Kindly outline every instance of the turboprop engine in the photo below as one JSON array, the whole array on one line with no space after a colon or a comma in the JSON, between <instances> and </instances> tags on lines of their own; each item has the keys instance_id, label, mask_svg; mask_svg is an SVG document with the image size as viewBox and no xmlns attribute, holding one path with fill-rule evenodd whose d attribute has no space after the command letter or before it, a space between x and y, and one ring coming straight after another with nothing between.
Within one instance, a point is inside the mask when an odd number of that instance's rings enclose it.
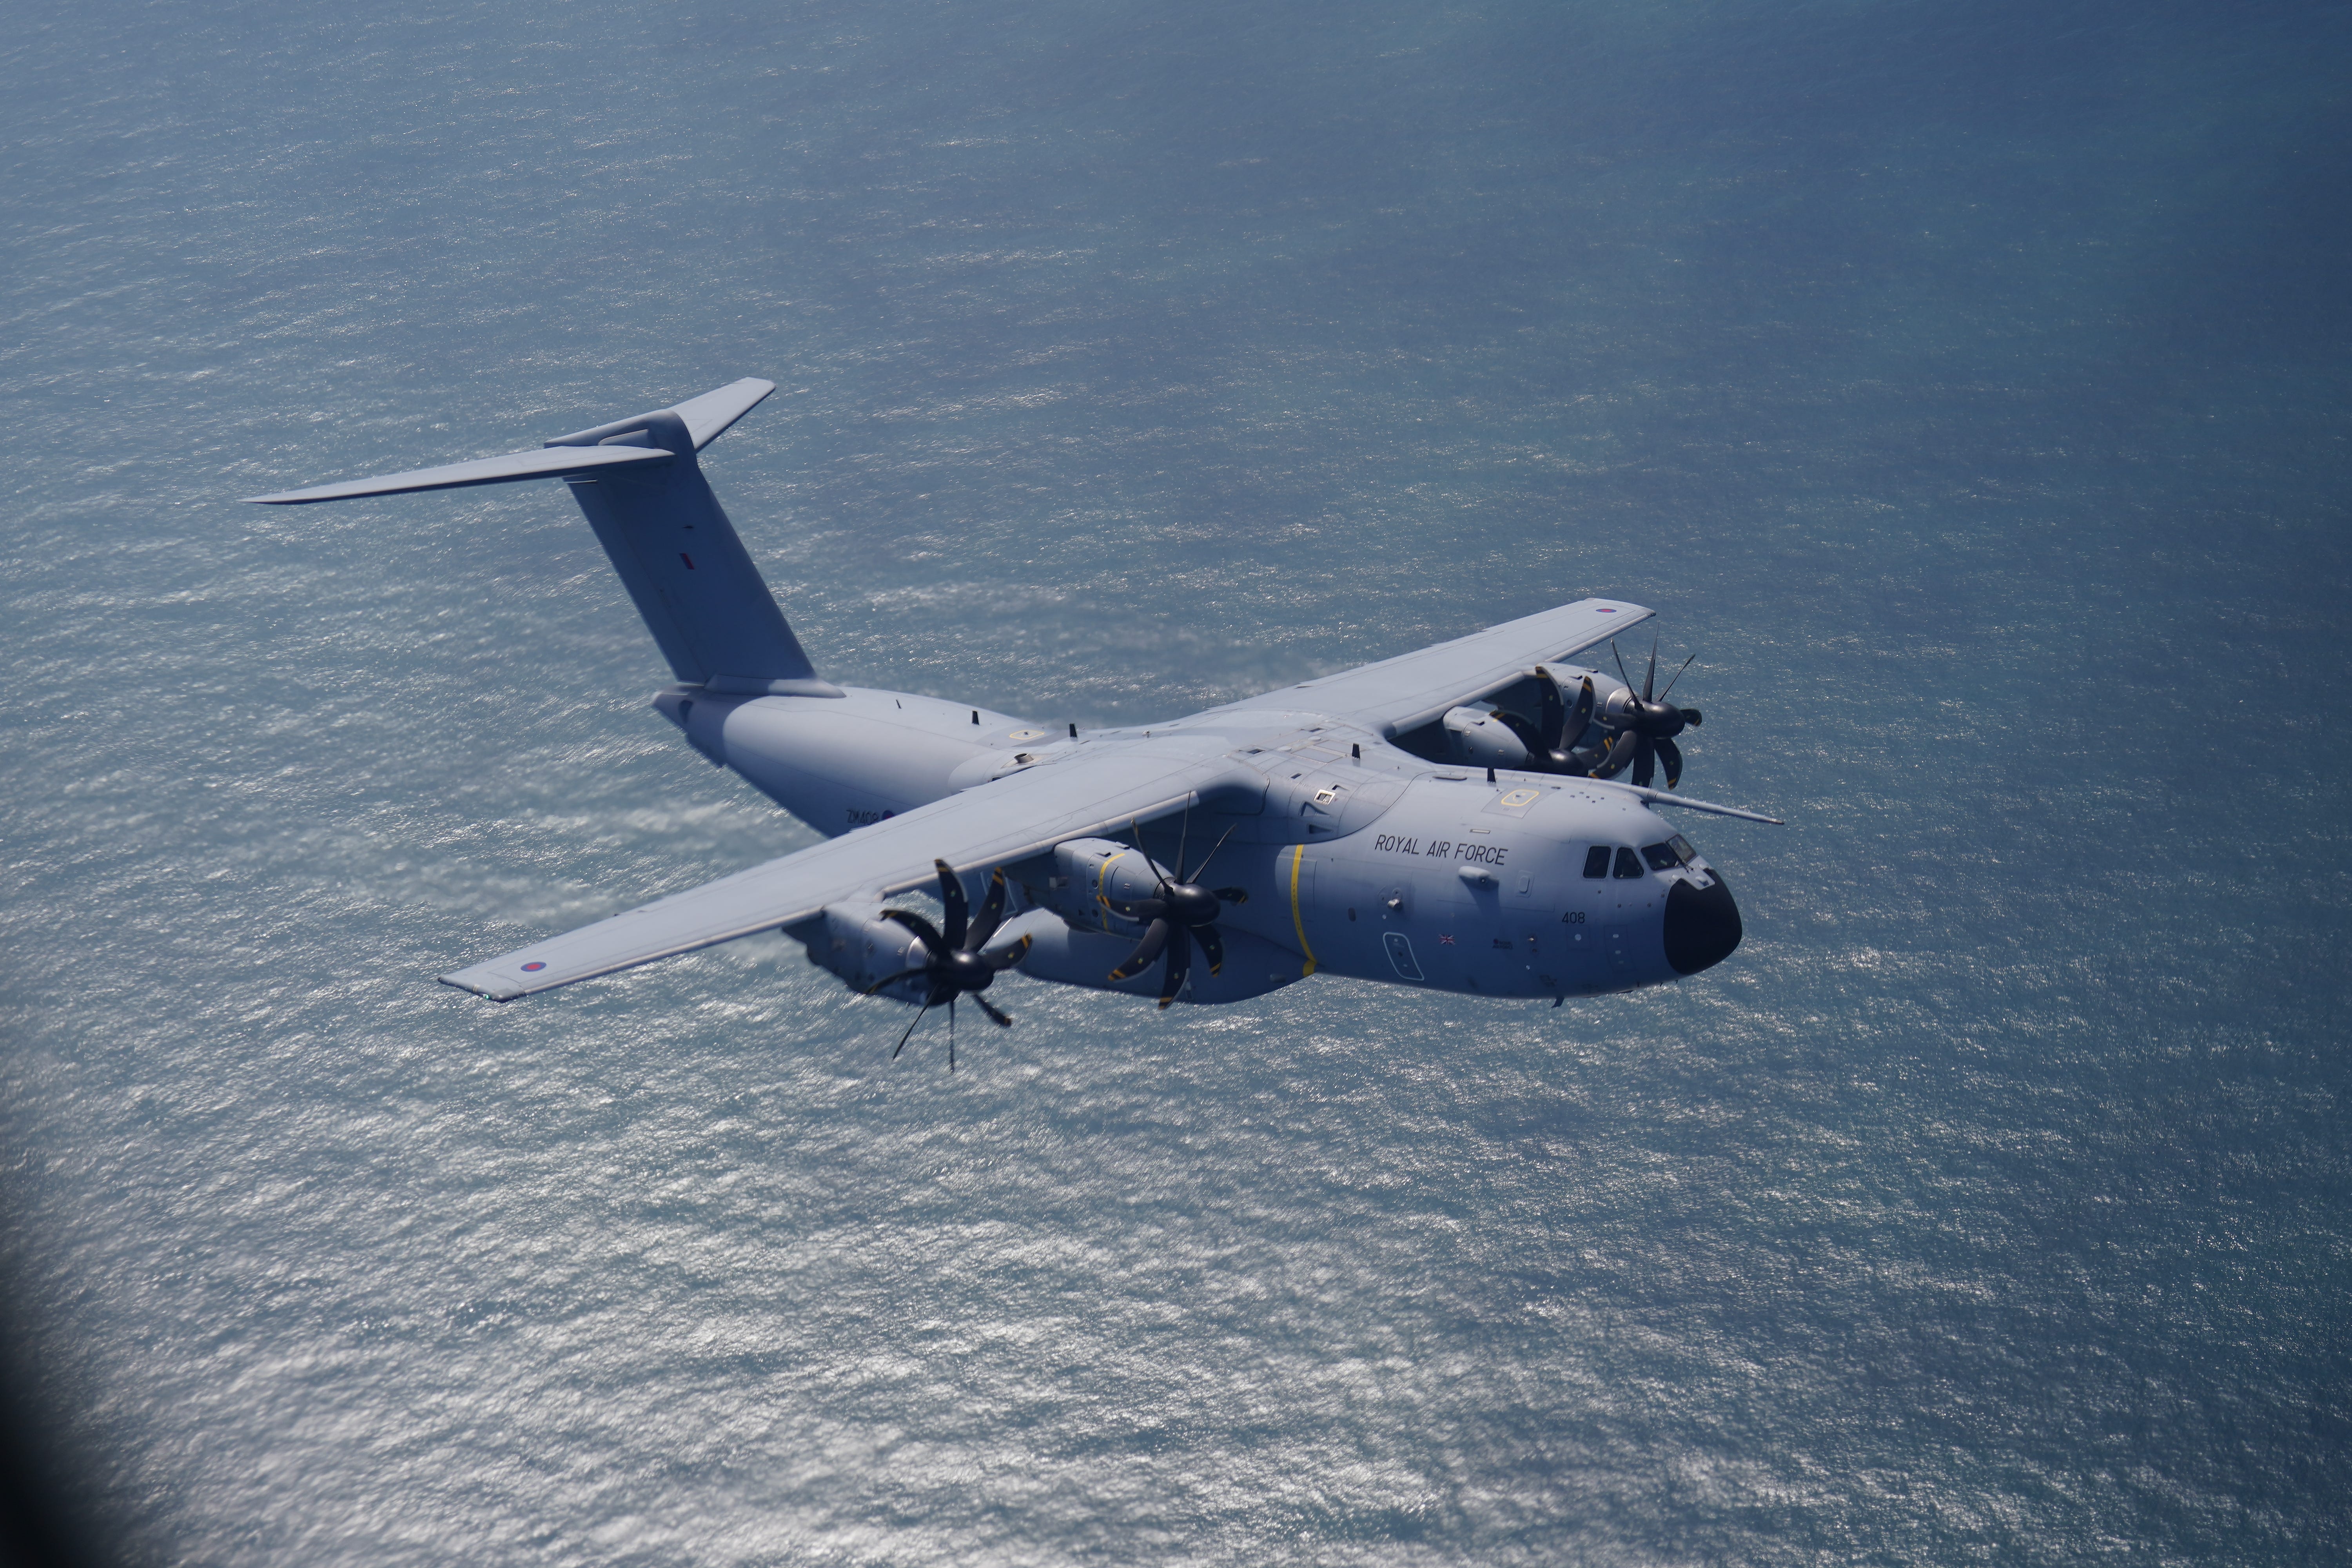
<instances>
[{"instance_id":1,"label":"turboprop engine","mask_svg":"<svg viewBox=\"0 0 2352 1568\"><path fill-rule=\"evenodd\" d=\"M1145 923L1129 913L1139 900L1151 897L1160 880L1159 869L1131 843L1098 838L1084 838L1063 842L1053 850L1051 873L1043 886L1026 885L1032 902L1052 911L1076 929L1133 937L1139 935Z\"/></svg>"},{"instance_id":2,"label":"turboprop engine","mask_svg":"<svg viewBox=\"0 0 2352 1568\"><path fill-rule=\"evenodd\" d=\"M855 992L868 993L890 976L919 967L923 952L919 937L906 926L879 918L879 906L835 905L824 908L822 927L806 941L810 962L835 974ZM916 978L906 978L874 993L919 1004L928 993Z\"/></svg>"},{"instance_id":3,"label":"turboprop engine","mask_svg":"<svg viewBox=\"0 0 2352 1568\"><path fill-rule=\"evenodd\" d=\"M1678 786L1685 763L1675 738L1703 721L1699 709L1671 706L1664 699L1696 656L1691 656L1654 697L1658 662L1654 647L1638 694L1627 679L1616 682L1591 670L1536 668L1530 676L1487 703L1452 709L1441 721L1454 759L1473 765L1609 779L1631 767L1632 783L1648 788L1662 766L1669 791ZM1534 719L1517 709L1528 706L1537 710Z\"/></svg>"},{"instance_id":4,"label":"turboprop engine","mask_svg":"<svg viewBox=\"0 0 2352 1568\"><path fill-rule=\"evenodd\" d=\"M862 994L885 995L929 1008L967 994L992 1021L1007 1025L1011 1020L977 994L988 989L997 973L1020 963L1030 946L1026 937L992 943L1006 913L1007 886L1002 870L992 873L988 893L976 915L971 913L961 879L942 861L935 864L946 921L944 931L913 911L865 905L832 905L824 909L821 927L806 938L810 959Z\"/></svg>"},{"instance_id":5,"label":"turboprop engine","mask_svg":"<svg viewBox=\"0 0 2352 1568\"><path fill-rule=\"evenodd\" d=\"M1078 839L1056 847L1043 883L1024 883L1034 910L1010 926L1033 942L1022 968L1034 977L1092 988L1157 995L1162 1008L1177 999L1216 1004L1256 996L1303 976L1298 959L1260 938L1217 923L1223 911L1247 900L1240 887L1210 889L1199 884L1223 841L1191 866L1162 867L1132 844L1107 839Z\"/></svg>"},{"instance_id":6,"label":"turboprop engine","mask_svg":"<svg viewBox=\"0 0 2352 1568\"><path fill-rule=\"evenodd\" d=\"M1608 732L1594 729L1594 721L1631 690L1594 669L1540 668L1488 703L1454 708L1444 715L1443 725L1453 759L1472 766L1582 774L1603 759ZM1596 743L1580 752L1589 738Z\"/></svg>"}]
</instances>

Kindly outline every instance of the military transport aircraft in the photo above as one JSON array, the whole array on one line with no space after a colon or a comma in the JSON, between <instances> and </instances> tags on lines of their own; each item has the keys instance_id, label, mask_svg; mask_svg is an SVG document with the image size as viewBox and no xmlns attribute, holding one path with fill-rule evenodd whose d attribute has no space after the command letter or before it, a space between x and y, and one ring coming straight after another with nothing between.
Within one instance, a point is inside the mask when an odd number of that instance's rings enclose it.
<instances>
[{"instance_id":1,"label":"military transport aircraft","mask_svg":"<svg viewBox=\"0 0 2352 1568\"><path fill-rule=\"evenodd\" d=\"M542 449L251 499L283 505L560 477L569 485L677 679L652 702L703 756L728 767L830 840L441 977L449 984L502 1002L761 931L783 931L856 991L929 1010L967 995L996 1024L1012 1020L983 994L1001 973L1171 1001L1228 1004L1322 973L1497 997L1561 999L1669 982L1715 965L1741 940L1741 919L1723 877L1651 808L1666 805L1766 823L1776 818L1671 795L1684 765L1674 738L1702 717L1654 697L1655 647L1641 686L1564 661L1620 637L1654 613L1632 603L1590 599L1167 722L1081 733L928 696L834 685L814 668L705 480L697 453L775 389L748 378L675 405L552 439ZM883 900L935 888L942 921Z\"/></svg>"}]
</instances>

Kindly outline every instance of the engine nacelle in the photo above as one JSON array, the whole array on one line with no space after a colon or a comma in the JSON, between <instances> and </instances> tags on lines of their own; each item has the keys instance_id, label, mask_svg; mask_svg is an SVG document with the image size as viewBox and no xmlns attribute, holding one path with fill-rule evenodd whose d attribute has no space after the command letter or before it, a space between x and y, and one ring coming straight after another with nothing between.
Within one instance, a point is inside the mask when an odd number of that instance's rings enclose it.
<instances>
[{"instance_id":1,"label":"engine nacelle","mask_svg":"<svg viewBox=\"0 0 2352 1568\"><path fill-rule=\"evenodd\" d=\"M1444 714L1443 721L1451 759L1474 767L1521 768L1528 759L1526 745L1498 718L1478 709L1459 706Z\"/></svg>"},{"instance_id":2,"label":"engine nacelle","mask_svg":"<svg viewBox=\"0 0 2352 1568\"><path fill-rule=\"evenodd\" d=\"M1134 950L1134 935L1074 929L1054 912L1039 909L1019 917L1005 928L1007 932L1028 937L1032 943L1020 968L1029 978L1147 998L1158 996L1165 972L1156 963L1127 981L1112 981L1108 974ZM1213 975L1198 953L1179 999L1191 1004L1219 1005L1256 997L1302 978L1307 971L1299 956L1247 932L1226 927L1220 929L1226 959L1219 973Z\"/></svg>"},{"instance_id":3,"label":"engine nacelle","mask_svg":"<svg viewBox=\"0 0 2352 1568\"><path fill-rule=\"evenodd\" d=\"M1062 842L1053 852L1051 870L1044 885L1024 884L1033 902L1079 930L1133 938L1140 934L1142 924L1118 913L1113 905L1126 906L1155 895L1161 871L1132 844L1100 838L1084 838Z\"/></svg>"},{"instance_id":4,"label":"engine nacelle","mask_svg":"<svg viewBox=\"0 0 2352 1568\"><path fill-rule=\"evenodd\" d=\"M1543 694L1537 676L1532 675L1496 694L1488 706L1456 708L1444 714L1442 724L1451 761L1475 767L1516 768L1528 764L1528 747L1489 708L1508 710L1539 725ZM1632 693L1620 680L1594 670L1564 666L1544 668L1565 706L1572 707L1582 681L1590 676L1596 691L1595 720L1620 712ZM1599 743L1601 733L1589 725L1583 734L1562 737L1563 749Z\"/></svg>"},{"instance_id":5,"label":"engine nacelle","mask_svg":"<svg viewBox=\"0 0 2352 1568\"><path fill-rule=\"evenodd\" d=\"M840 977L851 989L863 994L883 979L922 965L927 956L917 936L906 927L878 918L878 905L833 905L824 909L821 927L804 939L811 962ZM928 989L920 979L908 979L873 994L918 1004L925 1000Z\"/></svg>"}]
</instances>

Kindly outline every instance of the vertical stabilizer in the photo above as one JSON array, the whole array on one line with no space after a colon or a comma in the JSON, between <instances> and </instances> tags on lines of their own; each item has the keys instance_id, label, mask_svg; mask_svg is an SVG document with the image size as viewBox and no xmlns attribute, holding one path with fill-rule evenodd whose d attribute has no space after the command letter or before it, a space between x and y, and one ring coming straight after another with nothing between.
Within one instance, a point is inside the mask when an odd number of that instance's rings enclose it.
<instances>
[{"instance_id":1,"label":"vertical stabilizer","mask_svg":"<svg viewBox=\"0 0 2352 1568\"><path fill-rule=\"evenodd\" d=\"M553 439L536 450L253 498L262 504L289 505L425 490L462 488L561 476L565 479L678 681L723 692L841 697L842 691L818 677L700 471L696 453L774 390L773 383L748 378L664 409Z\"/></svg>"},{"instance_id":2,"label":"vertical stabilizer","mask_svg":"<svg viewBox=\"0 0 2352 1568\"><path fill-rule=\"evenodd\" d=\"M672 462L643 467L619 465L568 475L566 480L678 681L724 692L835 696L839 689L820 679L701 473L695 452L772 386L754 382L758 393L734 407L713 402L738 388L549 442L549 447L653 447L669 452ZM704 413L707 432L698 432L687 416Z\"/></svg>"}]
</instances>

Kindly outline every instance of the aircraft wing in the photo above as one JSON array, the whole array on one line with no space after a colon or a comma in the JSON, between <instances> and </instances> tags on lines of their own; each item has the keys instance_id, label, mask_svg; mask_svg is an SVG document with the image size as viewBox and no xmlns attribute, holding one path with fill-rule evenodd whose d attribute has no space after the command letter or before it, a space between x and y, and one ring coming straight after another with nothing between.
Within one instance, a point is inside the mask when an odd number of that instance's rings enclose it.
<instances>
[{"instance_id":1,"label":"aircraft wing","mask_svg":"<svg viewBox=\"0 0 2352 1568\"><path fill-rule=\"evenodd\" d=\"M1149 751L1095 750L1047 762L814 846L441 977L447 984L501 1002L810 919L831 903L890 896L935 883L935 858L966 872L1013 863L1068 839L1116 831L1182 810L1233 771L1219 751L1194 756L1171 755L1164 743Z\"/></svg>"},{"instance_id":2,"label":"aircraft wing","mask_svg":"<svg viewBox=\"0 0 2352 1568\"><path fill-rule=\"evenodd\" d=\"M1618 601L1588 599L1496 626L1434 646L1244 700L1218 711L1265 709L1322 713L1360 723L1392 736L1439 717L1454 706L1477 700L1525 676L1536 664L1567 659L1653 617L1650 608Z\"/></svg>"}]
</instances>

